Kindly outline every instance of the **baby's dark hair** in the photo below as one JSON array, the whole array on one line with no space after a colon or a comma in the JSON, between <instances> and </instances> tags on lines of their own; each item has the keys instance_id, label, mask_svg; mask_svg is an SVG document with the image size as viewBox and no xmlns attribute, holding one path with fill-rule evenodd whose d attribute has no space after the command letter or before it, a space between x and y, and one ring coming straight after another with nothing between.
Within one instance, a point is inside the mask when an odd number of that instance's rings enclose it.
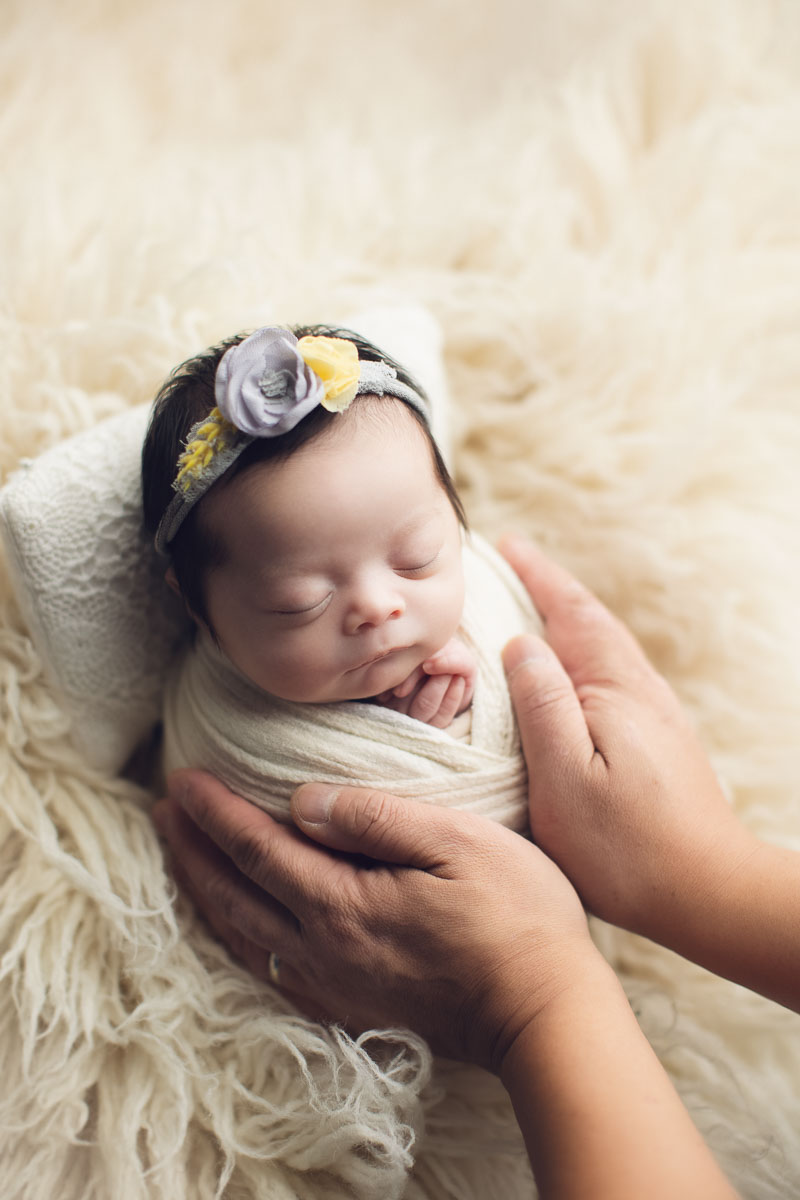
<instances>
[{"instance_id":1,"label":"baby's dark hair","mask_svg":"<svg viewBox=\"0 0 800 1200\"><path fill-rule=\"evenodd\" d=\"M145 528L154 536L174 493L172 487L178 460L184 448L190 429L215 407L215 377L218 364L226 351L249 335L241 332L181 364L170 376L156 396L142 452L142 491ZM222 563L224 550L203 521L200 503L190 510L169 546L171 562L184 600L193 613L209 624L203 581L209 569ZM318 406L287 433L273 438L256 438L231 465L222 477L225 482L259 463L284 460L319 435L336 420L337 414ZM291 327L297 339L307 335L345 338L354 344L362 361L384 361L396 370L398 379L427 400L424 390L400 364L353 331L336 327L318 325ZM434 469L462 527L466 528L466 516L455 486L430 429L420 412L400 398L390 397L395 403L402 404L418 423L429 443Z\"/></svg>"}]
</instances>

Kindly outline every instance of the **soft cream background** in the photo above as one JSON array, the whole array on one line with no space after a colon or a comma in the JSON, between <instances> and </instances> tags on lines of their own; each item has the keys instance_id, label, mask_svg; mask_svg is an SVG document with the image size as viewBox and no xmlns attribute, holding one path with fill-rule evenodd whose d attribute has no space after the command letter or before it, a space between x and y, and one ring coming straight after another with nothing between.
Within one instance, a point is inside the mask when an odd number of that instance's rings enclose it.
<instances>
[{"instance_id":1,"label":"soft cream background","mask_svg":"<svg viewBox=\"0 0 800 1200\"><path fill-rule=\"evenodd\" d=\"M170 366L222 334L267 320L332 319L379 301L420 300L441 320L454 405L456 469L474 524L491 535L511 523L534 534L629 621L692 712L742 818L766 838L800 849L800 637L797 620L800 319L800 9L764 0L607 2L406 0L404 4L157 0L6 0L0 11L0 339L1 469L151 395ZM284 1015L226 959L182 908L176 926L145 799L132 786L93 775L76 756L2 574L0 641L0 1046L0 1191L7 1197L341 1197L521 1198L531 1189L512 1121L494 1080L442 1065L428 1083L426 1051L413 1043L374 1071L367 1055ZM786 1197L800 1190L800 1024L796 1018L634 938L598 928L597 937L621 973L642 1022L695 1116L745 1197ZM293 1047L312 1065L303 1077Z\"/></svg>"}]
</instances>

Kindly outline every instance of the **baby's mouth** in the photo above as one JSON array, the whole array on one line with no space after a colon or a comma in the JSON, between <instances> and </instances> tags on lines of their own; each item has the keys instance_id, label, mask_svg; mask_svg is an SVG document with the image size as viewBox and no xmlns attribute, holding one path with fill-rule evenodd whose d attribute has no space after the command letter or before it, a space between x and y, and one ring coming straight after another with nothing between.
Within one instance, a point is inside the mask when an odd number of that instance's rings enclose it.
<instances>
[{"instance_id":1,"label":"baby's mouth","mask_svg":"<svg viewBox=\"0 0 800 1200\"><path fill-rule=\"evenodd\" d=\"M404 646L397 646L380 652L354 667L352 670L359 670L375 664L390 656L408 648Z\"/></svg>"}]
</instances>

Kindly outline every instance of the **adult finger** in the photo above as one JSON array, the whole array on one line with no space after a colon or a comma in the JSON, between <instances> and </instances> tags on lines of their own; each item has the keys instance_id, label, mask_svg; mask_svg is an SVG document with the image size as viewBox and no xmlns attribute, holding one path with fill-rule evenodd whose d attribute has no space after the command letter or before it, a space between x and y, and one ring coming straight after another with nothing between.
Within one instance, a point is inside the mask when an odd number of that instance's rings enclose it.
<instances>
[{"instance_id":1,"label":"adult finger","mask_svg":"<svg viewBox=\"0 0 800 1200\"><path fill-rule=\"evenodd\" d=\"M215 845L222 858L216 860L217 871L209 871L209 887L219 887L218 904L228 903L236 909L236 922L247 921L247 932L256 928L265 893L301 921L306 911L335 892L345 873L352 872L352 866L306 838L292 825L279 823L253 804L237 796L213 776L204 771L183 769L171 774L167 782L170 795ZM275 930L270 926L261 940L263 944L279 949L274 942ZM239 874L243 874L252 886L232 886ZM229 861L227 885L223 877L226 857ZM211 866L204 860L201 870ZM233 887L233 899L228 898Z\"/></svg>"},{"instance_id":2,"label":"adult finger","mask_svg":"<svg viewBox=\"0 0 800 1200\"><path fill-rule=\"evenodd\" d=\"M309 984L290 959L297 943L297 923L292 915L265 892L254 887L221 852L214 842L196 826L175 801L163 798L152 809L153 820L170 850L170 868L178 886L235 958L242 962L253 976L280 989L283 994L308 1016L320 1020L333 1019L322 1004L307 994ZM271 965L272 950L279 951L277 978Z\"/></svg>"},{"instance_id":3,"label":"adult finger","mask_svg":"<svg viewBox=\"0 0 800 1200\"><path fill-rule=\"evenodd\" d=\"M284 949L291 944L297 925L294 915L283 905L239 871L233 862L206 833L201 830L175 800L165 799L153 807L153 819L169 847L171 869L182 891L186 893L214 930L241 957L256 958L256 947L262 956L271 949Z\"/></svg>"},{"instance_id":4,"label":"adult finger","mask_svg":"<svg viewBox=\"0 0 800 1200\"><path fill-rule=\"evenodd\" d=\"M334 850L368 857L384 863L409 867L451 877L464 850L470 855L478 854L486 838L486 825L493 831L491 836L516 838L515 834L466 812L441 807L398 797L382 791L310 782L301 786L293 795L291 805L292 816L299 829L315 840Z\"/></svg>"},{"instance_id":5,"label":"adult finger","mask_svg":"<svg viewBox=\"0 0 800 1200\"><path fill-rule=\"evenodd\" d=\"M499 541L499 550L519 576L544 622L547 638L576 687L593 683L626 682L651 669L644 653L632 634L596 597L565 569L554 562L532 543L517 535L507 535Z\"/></svg>"},{"instance_id":6,"label":"adult finger","mask_svg":"<svg viewBox=\"0 0 800 1200\"><path fill-rule=\"evenodd\" d=\"M576 762L583 766L592 758L597 748L588 728L586 717L572 682L553 650L540 638L526 634L512 639L503 650L503 662L507 675L509 690L517 718L525 757L531 776L536 777L538 763L545 759L551 763L557 758L563 763Z\"/></svg>"}]
</instances>

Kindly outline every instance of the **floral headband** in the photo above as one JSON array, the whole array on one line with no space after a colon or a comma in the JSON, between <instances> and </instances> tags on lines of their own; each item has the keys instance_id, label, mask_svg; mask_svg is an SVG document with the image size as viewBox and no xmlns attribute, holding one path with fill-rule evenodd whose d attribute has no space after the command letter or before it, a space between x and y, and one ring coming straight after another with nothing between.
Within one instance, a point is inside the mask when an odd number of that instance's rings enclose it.
<instances>
[{"instance_id":1,"label":"floral headband","mask_svg":"<svg viewBox=\"0 0 800 1200\"><path fill-rule=\"evenodd\" d=\"M277 437L289 431L319 405L335 413L344 411L358 394L390 395L411 404L429 424L430 414L424 396L398 379L396 370L384 361L359 360L356 345L348 339L309 335L298 340L289 330L279 327L263 327L227 350L219 362L215 378L215 409L190 429L172 486L175 493L160 522L154 543L159 553L164 553L191 509L255 439Z\"/></svg>"}]
</instances>

